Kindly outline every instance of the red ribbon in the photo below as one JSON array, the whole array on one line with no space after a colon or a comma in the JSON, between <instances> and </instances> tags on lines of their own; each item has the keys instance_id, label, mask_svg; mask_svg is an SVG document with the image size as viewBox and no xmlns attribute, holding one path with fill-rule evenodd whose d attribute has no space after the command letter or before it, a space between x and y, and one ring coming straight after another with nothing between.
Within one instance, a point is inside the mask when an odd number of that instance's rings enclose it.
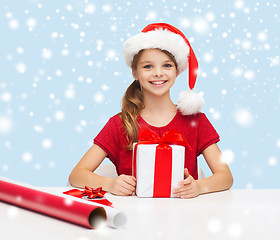
<instances>
[{"instance_id":1,"label":"red ribbon","mask_svg":"<svg viewBox=\"0 0 280 240\"><path fill-rule=\"evenodd\" d=\"M85 189L82 195L85 195L83 196L87 195L88 197L88 198L92 199L93 198L104 197L104 196L106 192L107 191L102 190L102 187L101 187L94 189L90 187L86 186L85 185Z\"/></svg>"},{"instance_id":2,"label":"red ribbon","mask_svg":"<svg viewBox=\"0 0 280 240\"><path fill-rule=\"evenodd\" d=\"M108 200L106 198L102 199L94 200L92 199L99 198L103 198L106 192L107 191L102 190L102 187L101 187L94 189L90 187L86 186L85 185L85 190L83 191L76 189L72 189L62 193L65 194L80 198L82 198L85 196L91 200L88 201L90 201L102 204L109 206L112 206L112 203Z\"/></svg>"},{"instance_id":3,"label":"red ribbon","mask_svg":"<svg viewBox=\"0 0 280 240\"><path fill-rule=\"evenodd\" d=\"M137 148L139 144L158 144L156 148L155 162L154 183L153 197L170 197L171 193L172 164L172 148L168 145L179 145L187 147L189 149L191 149L190 145L187 142L183 137L177 130L173 129L165 132L161 138L158 135L158 134L146 127L142 127L139 131L138 138L139 142L135 145L133 159L133 173L136 178L136 158Z\"/></svg>"}]
</instances>

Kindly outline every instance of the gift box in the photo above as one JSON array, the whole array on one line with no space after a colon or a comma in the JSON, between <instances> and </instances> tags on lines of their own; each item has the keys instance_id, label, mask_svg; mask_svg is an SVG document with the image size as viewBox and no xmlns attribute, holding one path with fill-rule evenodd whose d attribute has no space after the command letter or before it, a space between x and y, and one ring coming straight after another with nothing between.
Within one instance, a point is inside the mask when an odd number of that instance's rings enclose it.
<instances>
[{"instance_id":1,"label":"gift box","mask_svg":"<svg viewBox=\"0 0 280 240\"><path fill-rule=\"evenodd\" d=\"M137 178L136 191L136 195L139 197L173 197L172 189L178 187L178 182L184 179L185 149L189 146L180 133L175 130L171 130L165 133L161 138L154 132L147 128L141 128L139 132L138 143L134 143L133 150L133 175Z\"/></svg>"}]
</instances>

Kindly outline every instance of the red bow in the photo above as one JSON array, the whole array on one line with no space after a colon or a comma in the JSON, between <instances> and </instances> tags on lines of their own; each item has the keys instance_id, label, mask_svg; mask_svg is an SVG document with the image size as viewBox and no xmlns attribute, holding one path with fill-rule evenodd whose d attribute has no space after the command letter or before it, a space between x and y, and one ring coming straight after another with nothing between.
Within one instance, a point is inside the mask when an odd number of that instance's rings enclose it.
<instances>
[{"instance_id":1,"label":"red bow","mask_svg":"<svg viewBox=\"0 0 280 240\"><path fill-rule=\"evenodd\" d=\"M76 189L72 189L62 193L65 194L80 198L83 198L83 196L87 196L87 197L92 200L88 200L90 201L102 204L109 206L112 206L112 203L108 200L106 198L102 199L94 200L91 199L98 198L103 198L106 192L107 191L102 190L102 187L101 187L94 189L90 187L86 186L85 185L85 190L83 191Z\"/></svg>"},{"instance_id":2,"label":"red bow","mask_svg":"<svg viewBox=\"0 0 280 240\"><path fill-rule=\"evenodd\" d=\"M142 127L139 131L138 138L139 142L135 145L133 159L133 173L136 178L136 156L137 148L139 144L159 144L156 148L155 165L154 188L154 192L153 197L169 197L170 195L171 184L172 166L172 148L168 145L180 145L186 147L191 150L190 146L180 133L177 130L173 129L164 133L161 139L158 134L146 127Z\"/></svg>"},{"instance_id":3,"label":"red bow","mask_svg":"<svg viewBox=\"0 0 280 240\"><path fill-rule=\"evenodd\" d=\"M190 151L192 149L188 143L178 131L174 129L168 131L164 133L162 137L160 138L157 133L153 131L146 127L143 127L139 130L138 137L139 142L136 144L157 144L157 143L161 145L165 144L168 145L180 145L189 148Z\"/></svg>"},{"instance_id":4,"label":"red bow","mask_svg":"<svg viewBox=\"0 0 280 240\"><path fill-rule=\"evenodd\" d=\"M100 198L104 197L104 196L106 192L107 191L102 190L102 187L101 187L94 189L90 187L86 186L85 185L85 189L83 193L81 194L84 196L86 196L87 194L88 198L92 199L95 198Z\"/></svg>"}]
</instances>

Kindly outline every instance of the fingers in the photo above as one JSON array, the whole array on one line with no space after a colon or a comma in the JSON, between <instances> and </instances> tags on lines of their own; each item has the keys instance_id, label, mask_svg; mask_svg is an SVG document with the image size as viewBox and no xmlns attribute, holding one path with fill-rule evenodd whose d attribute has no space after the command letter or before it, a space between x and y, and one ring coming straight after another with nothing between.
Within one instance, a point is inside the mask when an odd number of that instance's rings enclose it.
<instances>
[{"instance_id":1,"label":"fingers","mask_svg":"<svg viewBox=\"0 0 280 240\"><path fill-rule=\"evenodd\" d=\"M187 194L183 194L179 197L182 199L184 199L195 198L197 195L196 194L192 192L192 193Z\"/></svg>"},{"instance_id":2,"label":"fingers","mask_svg":"<svg viewBox=\"0 0 280 240\"><path fill-rule=\"evenodd\" d=\"M186 178L190 175L188 169L186 168L184 168L184 177Z\"/></svg>"},{"instance_id":3,"label":"fingers","mask_svg":"<svg viewBox=\"0 0 280 240\"><path fill-rule=\"evenodd\" d=\"M173 194L180 194L184 192L188 192L192 190L192 187L190 186L184 185L184 186L173 189Z\"/></svg>"},{"instance_id":4,"label":"fingers","mask_svg":"<svg viewBox=\"0 0 280 240\"><path fill-rule=\"evenodd\" d=\"M187 168L184 169L184 174L186 178L178 183L179 187L175 188L172 192L175 197L186 198L192 198L198 196L198 186L196 181L189 173Z\"/></svg>"},{"instance_id":5,"label":"fingers","mask_svg":"<svg viewBox=\"0 0 280 240\"><path fill-rule=\"evenodd\" d=\"M130 185L134 187L136 186L136 178L133 176L124 175L120 175L120 176L124 181L125 182Z\"/></svg>"},{"instance_id":6,"label":"fingers","mask_svg":"<svg viewBox=\"0 0 280 240\"><path fill-rule=\"evenodd\" d=\"M185 179L179 182L178 185L181 186L188 184L191 184L194 179L193 178L191 175L187 175L189 176Z\"/></svg>"},{"instance_id":7,"label":"fingers","mask_svg":"<svg viewBox=\"0 0 280 240\"><path fill-rule=\"evenodd\" d=\"M124 175L119 175L115 180L114 188L113 189L112 193L118 195L131 195L135 190L136 182L136 178L132 176Z\"/></svg>"},{"instance_id":8,"label":"fingers","mask_svg":"<svg viewBox=\"0 0 280 240\"><path fill-rule=\"evenodd\" d=\"M122 175L120 176L123 181L122 187L128 190L133 192L135 189L136 184L136 180L135 177L126 175Z\"/></svg>"},{"instance_id":9,"label":"fingers","mask_svg":"<svg viewBox=\"0 0 280 240\"><path fill-rule=\"evenodd\" d=\"M182 189L181 187L181 189L177 188L176 190L174 189L173 193L174 197L185 198L183 199L188 198L192 198L198 196L195 193L193 188Z\"/></svg>"},{"instance_id":10,"label":"fingers","mask_svg":"<svg viewBox=\"0 0 280 240\"><path fill-rule=\"evenodd\" d=\"M185 184L189 184L191 181L192 180L188 177L192 177L191 176L189 173L188 169L186 168L184 168L184 178L186 178L178 183L179 186L183 186Z\"/></svg>"},{"instance_id":11,"label":"fingers","mask_svg":"<svg viewBox=\"0 0 280 240\"><path fill-rule=\"evenodd\" d=\"M121 186L119 190L119 193L116 195L120 195L125 196L130 195L135 191L133 190L128 189L123 186Z\"/></svg>"},{"instance_id":12,"label":"fingers","mask_svg":"<svg viewBox=\"0 0 280 240\"><path fill-rule=\"evenodd\" d=\"M129 184L124 183L120 185L120 187L122 191L127 190L124 192L129 192L129 194L133 194L132 193L135 189L135 187Z\"/></svg>"}]
</instances>

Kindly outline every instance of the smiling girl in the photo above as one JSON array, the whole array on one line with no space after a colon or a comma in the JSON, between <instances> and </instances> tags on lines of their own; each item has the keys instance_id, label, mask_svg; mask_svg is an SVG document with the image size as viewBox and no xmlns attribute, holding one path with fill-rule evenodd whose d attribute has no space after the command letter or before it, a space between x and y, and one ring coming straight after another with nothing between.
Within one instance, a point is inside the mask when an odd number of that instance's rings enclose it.
<instances>
[{"instance_id":1,"label":"smiling girl","mask_svg":"<svg viewBox=\"0 0 280 240\"><path fill-rule=\"evenodd\" d=\"M219 136L205 115L200 112L204 101L199 95L190 91L181 93L177 106L173 103L170 97L170 90L175 82L178 75L189 67L189 85L191 90L194 86L198 67L196 58L192 49L184 34L170 24L159 23L149 25L138 34L132 37L125 42L123 51L126 63L131 67L134 81L127 89L122 100L122 111L110 119L94 140L94 144L83 157L70 174L69 181L72 186L80 187L89 186L94 188L101 187L106 191L119 195L131 195L135 190L137 180L132 174L132 144L137 141L139 129L145 126L157 133L161 137L168 130L175 129L181 133L191 147L191 151L186 151L185 159L184 180L178 183L179 187L173 190L174 197L191 198L206 193L225 190L232 186L233 180L231 173L226 163L221 160L221 152L218 147ZM97 175L93 172L107 156L117 168L118 177L110 178ZM197 165L197 157L202 153L213 174L207 178L198 180Z\"/></svg>"}]
</instances>

